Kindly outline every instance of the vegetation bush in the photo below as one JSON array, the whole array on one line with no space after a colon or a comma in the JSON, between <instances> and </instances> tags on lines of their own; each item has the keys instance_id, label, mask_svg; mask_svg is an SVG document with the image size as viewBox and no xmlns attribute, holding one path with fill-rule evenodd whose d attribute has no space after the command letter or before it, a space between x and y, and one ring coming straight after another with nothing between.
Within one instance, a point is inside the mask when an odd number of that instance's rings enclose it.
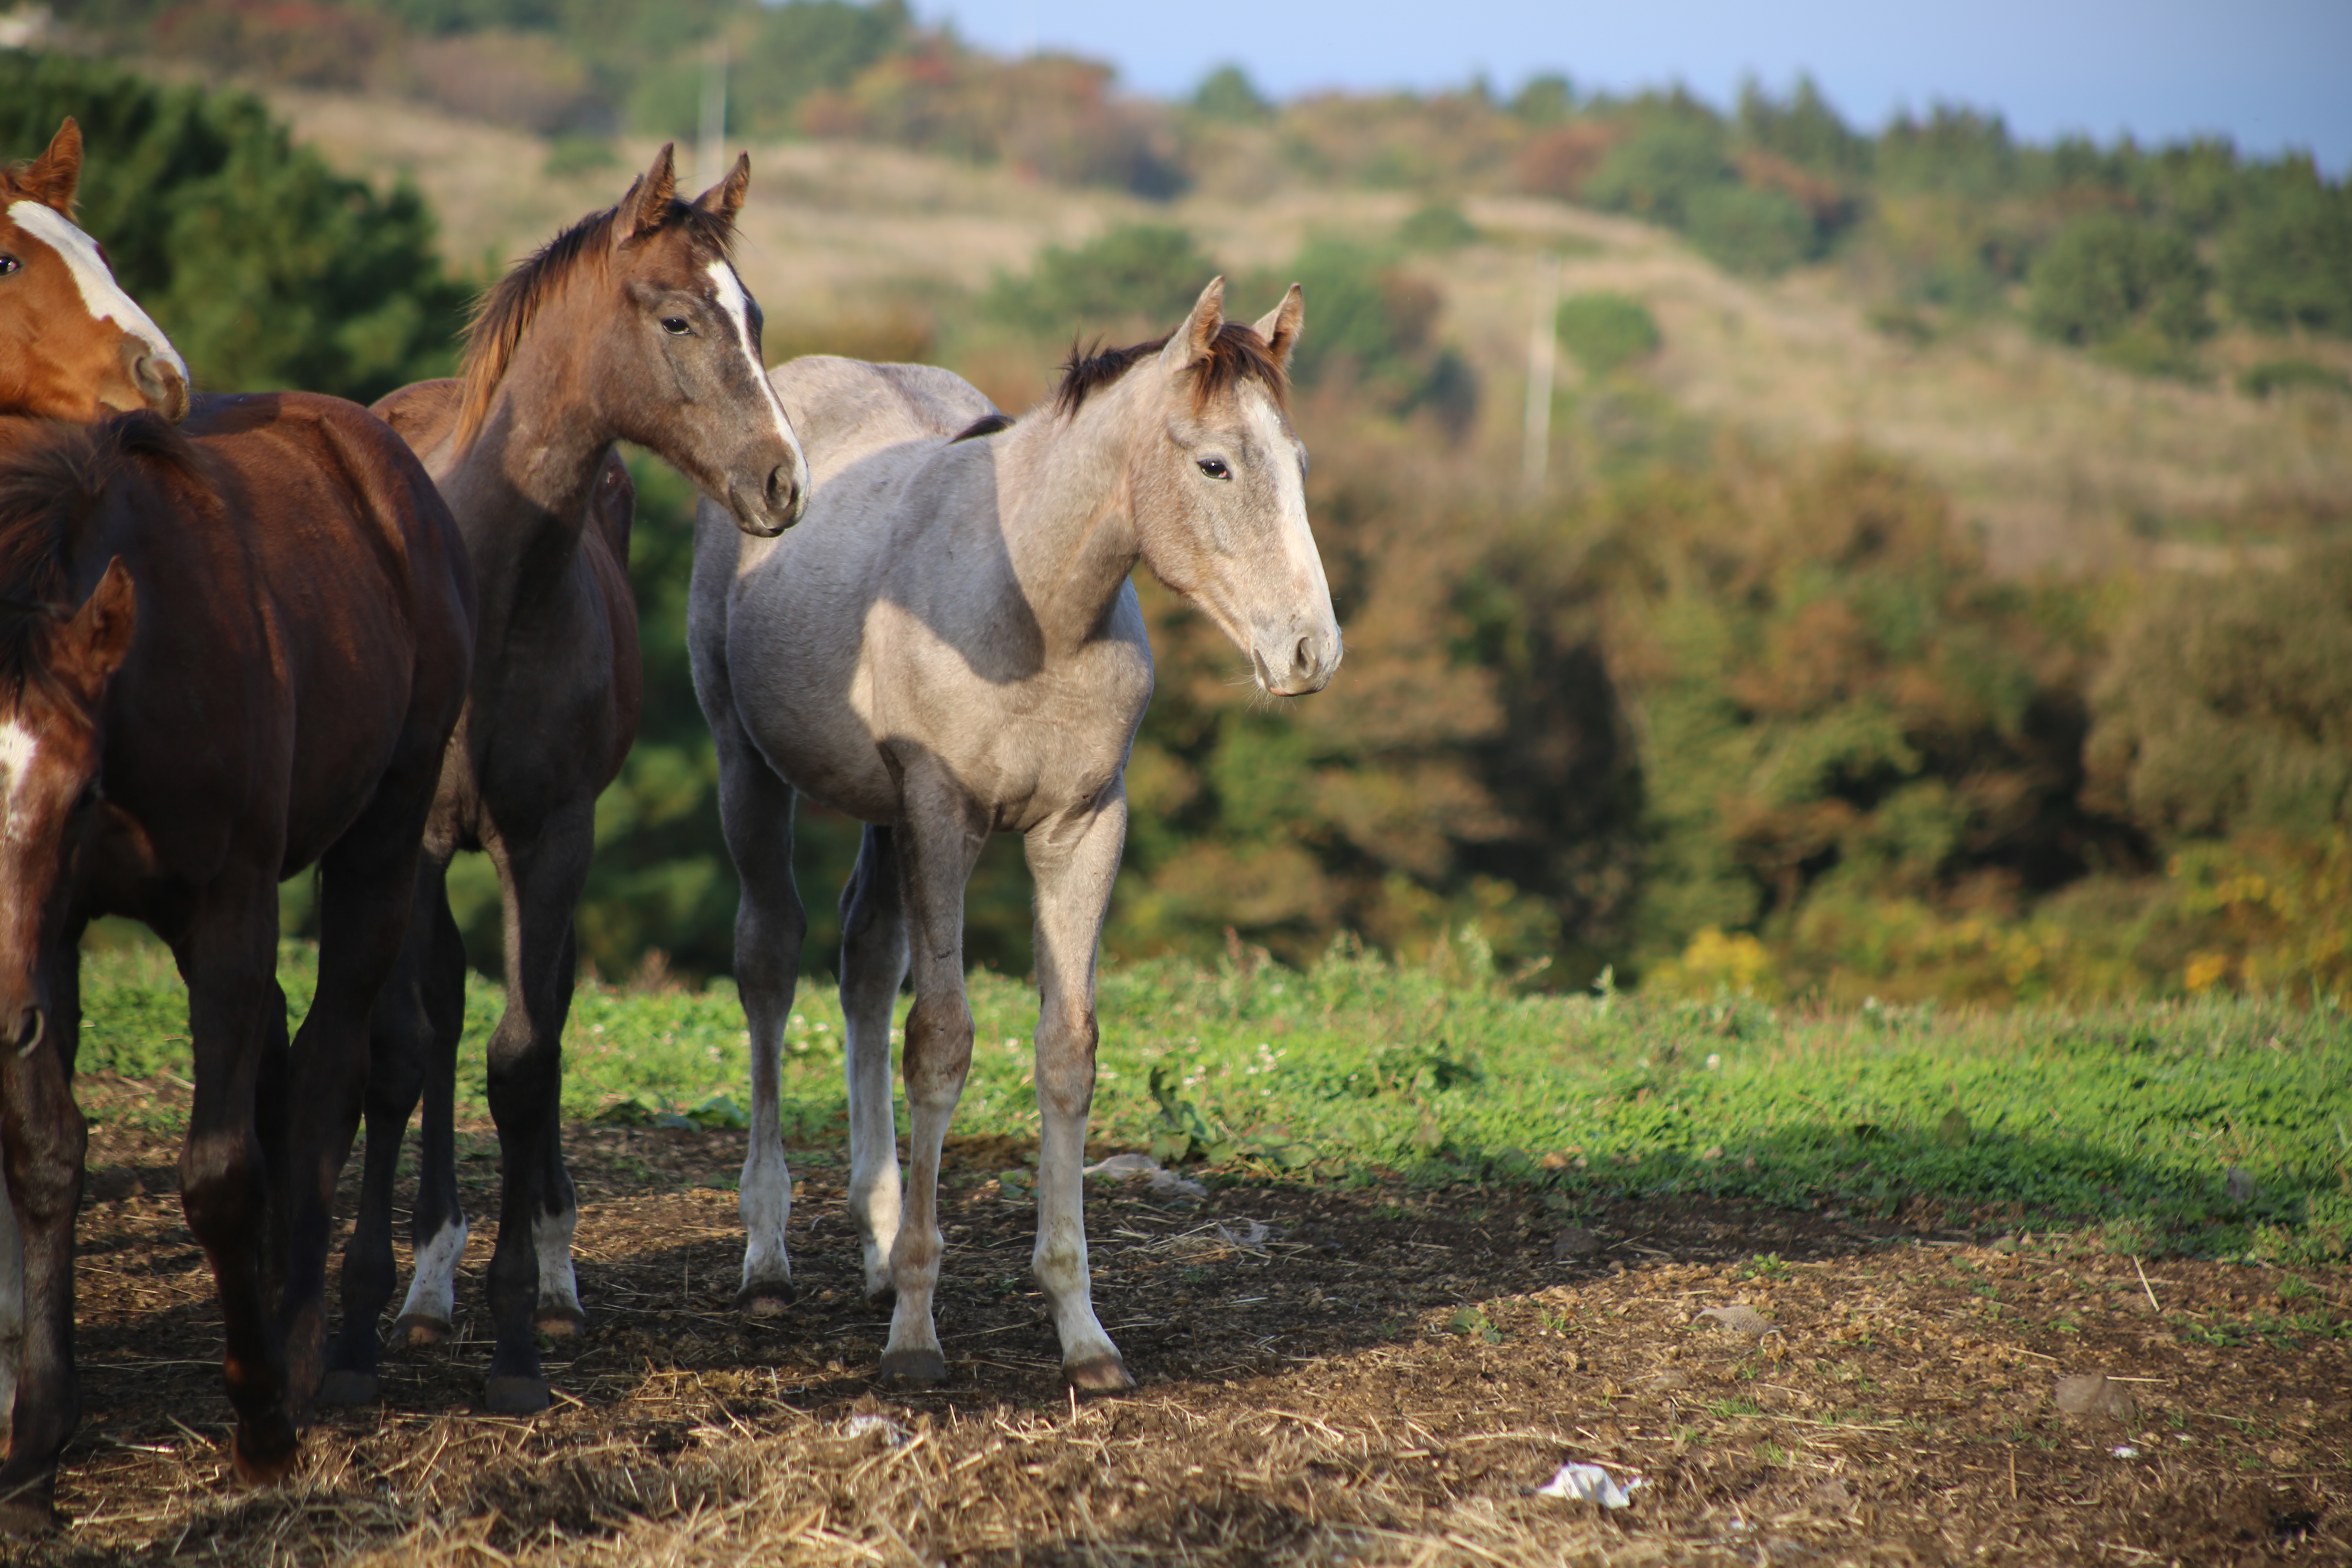
<instances>
[{"instance_id":1,"label":"vegetation bush","mask_svg":"<svg viewBox=\"0 0 2352 1568\"><path fill-rule=\"evenodd\" d=\"M1621 367L1654 353L1663 346L1663 336L1650 310L1639 300L1622 294L1603 291L1575 295L1560 302L1554 325L1560 345L1592 376L1606 376Z\"/></svg>"},{"instance_id":2,"label":"vegetation bush","mask_svg":"<svg viewBox=\"0 0 2352 1568\"><path fill-rule=\"evenodd\" d=\"M2352 193L2342 184L2323 185L2305 165L2290 171L2257 199L2221 243L2221 273L2223 289L2236 316L2252 324L2274 332L2300 329L2352 337Z\"/></svg>"},{"instance_id":3,"label":"vegetation bush","mask_svg":"<svg viewBox=\"0 0 2352 1568\"><path fill-rule=\"evenodd\" d=\"M2173 345L2190 343L2212 332L2205 302L2211 278L2186 237L2145 220L2113 212L2090 215L2066 226L2038 258L2031 270L2032 303L2029 316L2036 331L2054 340L2085 347L2106 344L2137 331Z\"/></svg>"},{"instance_id":4,"label":"vegetation bush","mask_svg":"<svg viewBox=\"0 0 2352 1568\"><path fill-rule=\"evenodd\" d=\"M1003 325L1049 339L1088 331L1121 334L1122 342L1170 331L1181 321L1207 282L1221 270L1185 228L1165 224L1128 224L1113 227L1076 247L1048 246L1038 254L1026 276L1000 275L980 301L981 313Z\"/></svg>"},{"instance_id":5,"label":"vegetation bush","mask_svg":"<svg viewBox=\"0 0 2352 1568\"><path fill-rule=\"evenodd\" d=\"M467 289L446 274L435 248L433 221L421 197L405 184L380 197L362 182L336 175L314 152L295 145L256 98L151 83L106 63L69 57L0 51L0 146L24 156L39 151L68 113L79 120L88 147L79 219L105 246L118 278L174 340L202 388L247 391L300 386L367 401L407 382L449 372Z\"/></svg>"}]
</instances>

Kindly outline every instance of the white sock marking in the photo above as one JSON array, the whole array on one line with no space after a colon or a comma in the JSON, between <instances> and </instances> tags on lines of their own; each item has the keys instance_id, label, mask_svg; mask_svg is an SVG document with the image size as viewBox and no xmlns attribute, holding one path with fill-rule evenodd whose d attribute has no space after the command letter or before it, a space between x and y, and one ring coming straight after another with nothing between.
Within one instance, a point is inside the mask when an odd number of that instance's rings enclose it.
<instances>
[{"instance_id":1,"label":"white sock marking","mask_svg":"<svg viewBox=\"0 0 2352 1568\"><path fill-rule=\"evenodd\" d=\"M743 1289L790 1282L792 1278L786 1242L791 1204L791 1180L787 1163L781 1150L767 1141L754 1137L740 1176L740 1209L747 1237L741 1281Z\"/></svg>"},{"instance_id":2,"label":"white sock marking","mask_svg":"<svg viewBox=\"0 0 2352 1568\"><path fill-rule=\"evenodd\" d=\"M534 1220L533 1237L539 1269L539 1310L566 1311L585 1318L579 1298L571 1247L577 1223L577 1209L568 1209L557 1215L541 1215Z\"/></svg>"},{"instance_id":3,"label":"white sock marking","mask_svg":"<svg viewBox=\"0 0 2352 1568\"><path fill-rule=\"evenodd\" d=\"M446 1225L426 1244L416 1250L415 1274L400 1318L418 1318L442 1325L454 1324L454 1299L456 1274L467 1245L468 1227L462 1219Z\"/></svg>"},{"instance_id":4,"label":"white sock marking","mask_svg":"<svg viewBox=\"0 0 2352 1568\"><path fill-rule=\"evenodd\" d=\"M95 321L114 320L123 331L144 341L152 351L176 370L184 384L189 379L186 364L164 333L116 281L93 239L44 203L27 199L13 203L7 209L9 218L21 229L57 251L73 275L83 302Z\"/></svg>"}]
</instances>

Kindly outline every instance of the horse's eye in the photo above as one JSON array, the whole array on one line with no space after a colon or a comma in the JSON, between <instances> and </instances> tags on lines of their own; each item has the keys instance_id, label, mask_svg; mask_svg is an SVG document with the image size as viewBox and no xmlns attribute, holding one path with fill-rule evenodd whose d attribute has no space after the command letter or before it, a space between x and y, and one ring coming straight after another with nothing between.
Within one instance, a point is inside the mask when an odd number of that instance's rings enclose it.
<instances>
[{"instance_id":1,"label":"horse's eye","mask_svg":"<svg viewBox=\"0 0 2352 1568\"><path fill-rule=\"evenodd\" d=\"M683 318L673 317L664 319L661 323L665 331L671 335L688 335L690 331L689 323Z\"/></svg>"},{"instance_id":2,"label":"horse's eye","mask_svg":"<svg viewBox=\"0 0 2352 1568\"><path fill-rule=\"evenodd\" d=\"M1197 466L1202 473L1213 479L1223 480L1231 479L1231 471L1225 462L1221 459L1212 458L1199 460Z\"/></svg>"},{"instance_id":3,"label":"horse's eye","mask_svg":"<svg viewBox=\"0 0 2352 1568\"><path fill-rule=\"evenodd\" d=\"M18 258L13 255L0 254L0 277L10 275L21 269L22 265Z\"/></svg>"}]
</instances>

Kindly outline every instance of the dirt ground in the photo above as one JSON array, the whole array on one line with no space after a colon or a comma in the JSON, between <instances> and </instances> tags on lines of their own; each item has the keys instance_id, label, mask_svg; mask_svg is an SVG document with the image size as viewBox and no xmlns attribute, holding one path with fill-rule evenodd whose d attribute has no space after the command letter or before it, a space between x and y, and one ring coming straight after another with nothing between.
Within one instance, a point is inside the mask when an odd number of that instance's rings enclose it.
<instances>
[{"instance_id":1,"label":"dirt ground","mask_svg":"<svg viewBox=\"0 0 2352 1568\"><path fill-rule=\"evenodd\" d=\"M732 1182L741 1133L574 1126L566 1142L584 1196L578 1253L591 1331L551 1358L556 1408L530 1420L478 1413L487 1346L462 1319L479 1309L497 1156L487 1126L460 1142L473 1235L454 1347L388 1354L383 1405L320 1420L298 1483L261 1492L229 1486L210 1277L180 1217L169 1135L134 1131L118 1113L95 1130L81 1238L80 1351L88 1418L67 1459L65 1533L0 1552L6 1562L922 1563L2179 1563L2352 1562L2352 1279L2170 1260L2147 1266L2037 1237L2016 1240L1688 1202L1567 1213L1492 1190L1223 1185L1200 1202L1101 1186L1089 1198L1098 1310L1141 1383L1131 1395L1073 1403L1026 1271L1032 1210L994 1179L1026 1152L1005 1144L953 1147L943 1208L950 1246L939 1313L952 1383L931 1396L882 1397L869 1384L887 1319L860 1303L840 1148L795 1151L794 1258L803 1300L785 1321L752 1327L730 1309L740 1247ZM1537 1493L1566 1459L1593 1460L1633 1490L1622 1510ZM152 1101L151 1086L90 1084L89 1103Z\"/></svg>"}]
</instances>

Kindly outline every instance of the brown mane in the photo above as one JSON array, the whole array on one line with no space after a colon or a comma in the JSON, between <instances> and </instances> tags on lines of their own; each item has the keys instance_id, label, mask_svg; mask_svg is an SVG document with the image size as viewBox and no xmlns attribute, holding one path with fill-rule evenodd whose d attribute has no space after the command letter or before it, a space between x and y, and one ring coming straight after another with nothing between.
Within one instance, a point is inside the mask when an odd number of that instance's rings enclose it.
<instances>
[{"instance_id":1,"label":"brown mane","mask_svg":"<svg viewBox=\"0 0 2352 1568\"><path fill-rule=\"evenodd\" d=\"M0 460L0 690L19 693L27 679L43 676L37 628L73 611L72 557L108 489L135 462L157 460L184 474L195 472L195 452L177 428L155 415L142 411L86 426L64 426L17 447Z\"/></svg>"},{"instance_id":2,"label":"brown mane","mask_svg":"<svg viewBox=\"0 0 2352 1568\"><path fill-rule=\"evenodd\" d=\"M1283 367L1263 338L1250 326L1227 321L1221 325L1210 345L1208 356L1190 366L1194 412L1203 411L1213 399L1251 380L1266 386L1278 409L1287 414L1287 382ZM1085 348L1075 339L1053 402L1056 414L1074 416L1092 392L1115 383L1139 361L1164 349L1170 338L1165 337L1119 349Z\"/></svg>"},{"instance_id":3,"label":"brown mane","mask_svg":"<svg viewBox=\"0 0 2352 1568\"><path fill-rule=\"evenodd\" d=\"M600 265L612 254L614 226L636 194L634 189L619 205L584 217L516 266L478 300L467 330L467 346L460 375L464 389L454 438L463 447L478 434L494 395L537 312L584 266ZM635 244L653 235L682 227L701 258L731 260L735 232L731 217L673 197L658 224L624 243Z\"/></svg>"}]
</instances>

